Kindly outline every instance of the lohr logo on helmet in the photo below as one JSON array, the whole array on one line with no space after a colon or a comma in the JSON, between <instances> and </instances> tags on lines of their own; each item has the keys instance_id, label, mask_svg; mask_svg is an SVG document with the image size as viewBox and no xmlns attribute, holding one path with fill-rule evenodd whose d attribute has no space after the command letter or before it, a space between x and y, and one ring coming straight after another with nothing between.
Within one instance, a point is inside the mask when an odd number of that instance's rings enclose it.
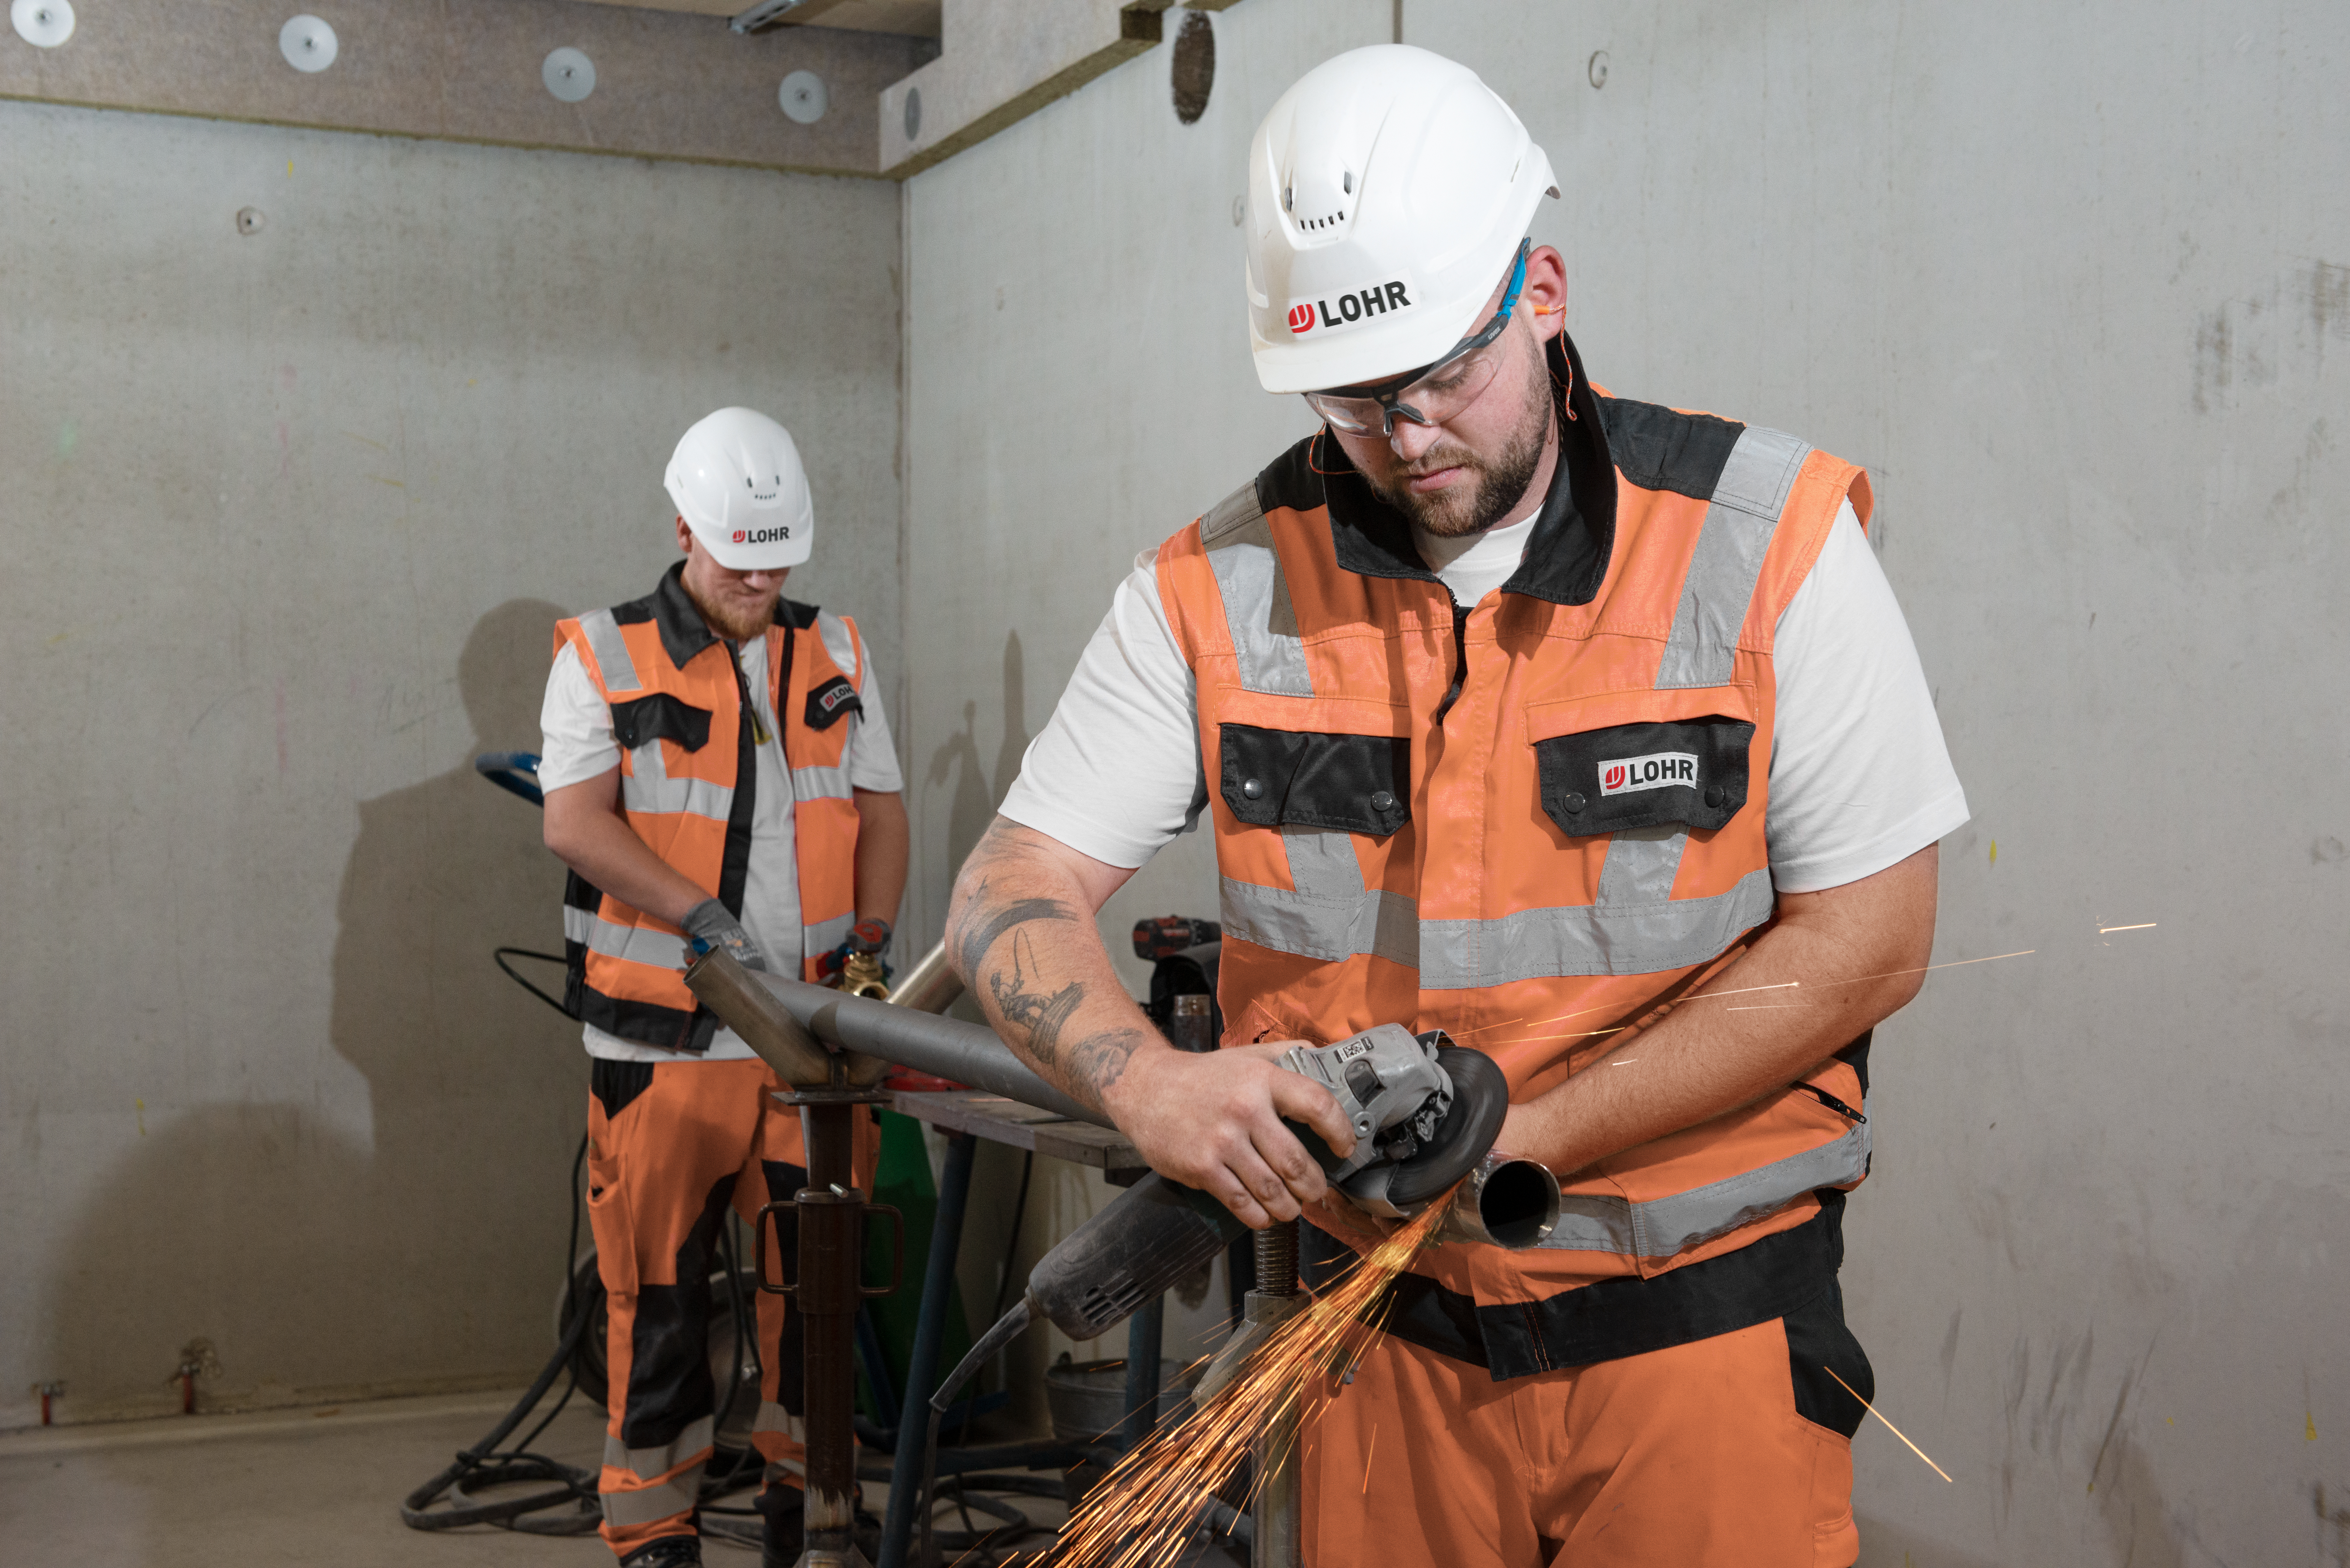
<instances>
[{"instance_id":1,"label":"lohr logo on helmet","mask_svg":"<svg viewBox=\"0 0 2350 1568\"><path fill-rule=\"evenodd\" d=\"M1326 297L1294 303L1286 317L1293 335L1303 336L1315 331L1333 330L1412 307L1412 281L1408 274Z\"/></svg>"},{"instance_id":2,"label":"lohr logo on helmet","mask_svg":"<svg viewBox=\"0 0 2350 1568\"><path fill-rule=\"evenodd\" d=\"M1604 761L1598 764L1602 796L1607 796L1671 786L1696 787L1699 776L1698 758L1688 753L1662 753L1625 759Z\"/></svg>"},{"instance_id":3,"label":"lohr logo on helmet","mask_svg":"<svg viewBox=\"0 0 2350 1568\"><path fill-rule=\"evenodd\" d=\"M733 532L732 542L737 545L754 545L790 540L791 533L789 525L749 530L737 529Z\"/></svg>"}]
</instances>

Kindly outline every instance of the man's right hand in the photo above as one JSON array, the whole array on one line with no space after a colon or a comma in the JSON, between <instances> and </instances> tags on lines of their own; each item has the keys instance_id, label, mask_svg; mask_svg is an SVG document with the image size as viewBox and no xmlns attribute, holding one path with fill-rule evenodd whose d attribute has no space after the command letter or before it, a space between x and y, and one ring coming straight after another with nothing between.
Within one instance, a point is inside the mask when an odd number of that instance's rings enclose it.
<instances>
[{"instance_id":1,"label":"man's right hand","mask_svg":"<svg viewBox=\"0 0 2350 1568\"><path fill-rule=\"evenodd\" d=\"M697 950L724 950L746 969L764 971L770 969L763 954L736 917L716 898L703 900L688 911L681 923L688 935L702 945Z\"/></svg>"},{"instance_id":2,"label":"man's right hand","mask_svg":"<svg viewBox=\"0 0 2350 1568\"><path fill-rule=\"evenodd\" d=\"M1154 1170L1213 1196L1252 1230L1299 1217L1303 1205L1321 1201L1327 1189L1321 1166L1283 1121L1284 1117L1310 1127L1342 1158L1353 1151L1355 1133L1335 1099L1318 1085L1274 1064L1295 1042L1241 1045L1196 1055L1157 1045L1136 1051L1104 1096L1105 1106Z\"/></svg>"}]
</instances>

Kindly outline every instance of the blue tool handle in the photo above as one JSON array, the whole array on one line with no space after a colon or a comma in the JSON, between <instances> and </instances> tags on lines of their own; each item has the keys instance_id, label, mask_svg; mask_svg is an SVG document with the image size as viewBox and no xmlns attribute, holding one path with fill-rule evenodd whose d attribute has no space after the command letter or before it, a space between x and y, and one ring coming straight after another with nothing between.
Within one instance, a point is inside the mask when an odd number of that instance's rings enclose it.
<instances>
[{"instance_id":1,"label":"blue tool handle","mask_svg":"<svg viewBox=\"0 0 2350 1568\"><path fill-rule=\"evenodd\" d=\"M494 784L535 805L544 806L544 794L537 782L537 772L541 760L539 754L522 752L481 753L473 760L476 771Z\"/></svg>"}]
</instances>

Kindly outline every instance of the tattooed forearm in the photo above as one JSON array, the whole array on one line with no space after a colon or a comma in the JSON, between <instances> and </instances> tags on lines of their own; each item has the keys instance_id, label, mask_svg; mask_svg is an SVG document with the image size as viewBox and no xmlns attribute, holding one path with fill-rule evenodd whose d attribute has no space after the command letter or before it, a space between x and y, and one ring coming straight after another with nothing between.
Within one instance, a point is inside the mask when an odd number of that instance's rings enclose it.
<instances>
[{"instance_id":1,"label":"tattooed forearm","mask_svg":"<svg viewBox=\"0 0 2350 1568\"><path fill-rule=\"evenodd\" d=\"M1124 1029L1080 1038L1071 1053L1071 1075L1087 1083L1097 1099L1118 1082L1134 1053L1148 1043L1148 1037L1140 1031Z\"/></svg>"},{"instance_id":2,"label":"tattooed forearm","mask_svg":"<svg viewBox=\"0 0 2350 1568\"><path fill-rule=\"evenodd\" d=\"M956 965L968 982L976 980L988 951L1005 931L1032 920L1073 921L1078 918L1076 909L1057 899L1043 897L1017 898L995 908L989 907L986 880L982 879L972 895L960 928L954 934Z\"/></svg>"},{"instance_id":3,"label":"tattooed forearm","mask_svg":"<svg viewBox=\"0 0 2350 1568\"><path fill-rule=\"evenodd\" d=\"M1137 1054L1159 1039L1110 963L1093 916L1121 878L1030 829L999 817L961 868L951 904L946 940L956 968L1011 1050L1066 1092L1102 1110Z\"/></svg>"},{"instance_id":4,"label":"tattooed forearm","mask_svg":"<svg viewBox=\"0 0 2350 1568\"><path fill-rule=\"evenodd\" d=\"M1003 1022L1025 1029L1029 1052L1041 1064L1051 1065L1057 1060L1061 1028L1085 999L1083 983L1075 981L1048 995L1038 988L1033 943L1025 931L1015 935L1013 947L1014 967L1008 979L1001 970L989 973L988 985Z\"/></svg>"}]
</instances>

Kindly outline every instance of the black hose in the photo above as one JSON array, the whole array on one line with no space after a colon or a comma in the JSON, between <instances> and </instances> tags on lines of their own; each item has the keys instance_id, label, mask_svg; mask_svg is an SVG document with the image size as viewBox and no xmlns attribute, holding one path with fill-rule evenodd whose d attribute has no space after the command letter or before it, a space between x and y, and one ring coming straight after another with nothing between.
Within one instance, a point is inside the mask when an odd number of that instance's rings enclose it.
<instances>
[{"instance_id":1,"label":"black hose","mask_svg":"<svg viewBox=\"0 0 2350 1568\"><path fill-rule=\"evenodd\" d=\"M493 958L498 968L518 985L567 1018L577 1018L564 1002L542 990L510 966L506 961L509 956L567 965L568 960L562 954L552 954L513 947L499 947L493 950Z\"/></svg>"}]
</instances>

